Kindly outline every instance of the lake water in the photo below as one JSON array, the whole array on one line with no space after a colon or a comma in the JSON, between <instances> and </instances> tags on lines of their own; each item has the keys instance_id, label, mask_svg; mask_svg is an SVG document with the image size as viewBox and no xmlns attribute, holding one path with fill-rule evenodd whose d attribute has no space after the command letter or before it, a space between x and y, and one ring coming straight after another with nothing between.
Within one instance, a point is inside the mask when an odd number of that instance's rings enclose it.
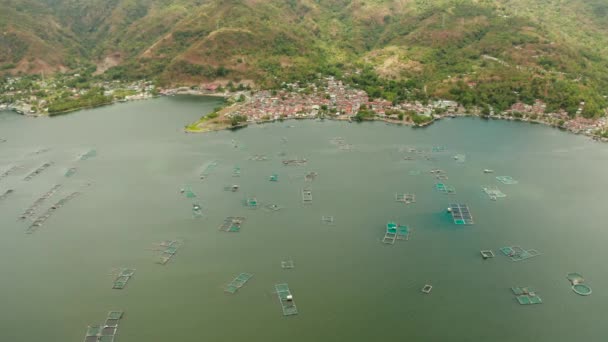
<instances>
[{"instance_id":1,"label":"lake water","mask_svg":"<svg viewBox=\"0 0 608 342\"><path fill-rule=\"evenodd\" d=\"M184 134L182 128L221 102L210 98L172 97L110 106L51 119L22 117L8 112L0 113L0 157L0 173L15 165L23 167L0 181L0 195L10 188L16 191L0 202L0 329L3 342L82 341L88 325L103 323L108 310L125 310L116 341L129 342L174 341L371 341L386 340L435 341L602 341L608 334L602 319L608 310L606 202L608 146L543 126L468 118L442 121L422 130L376 123L290 121L208 134ZM55 184L63 184L61 190L38 209L34 218L73 190L83 194L57 210L35 234L24 234L29 224L18 219L21 213ZM273 286L278 283L289 283L300 314L284 318ZM393 220L414 229L411 239L390 245L381 244L386 222ZM476 222L471 226L455 226L444 211L449 203L467 203ZM156 264L155 244L165 240L180 240L184 244L167 266ZM532 286L543 299L543 305L519 306L510 290L512 286ZM517 263L500 254L497 248L515 245L539 250L543 255ZM575 294L565 276L570 272L581 272L594 292L586 298ZM450 178L444 183L456 187L457 194L447 196L434 190L433 168L443 168ZM138 270L124 290L112 290L113 272L123 266ZM224 294L223 287L242 271L255 276L234 295ZM240 233L220 232L217 228L227 216L247 217ZM247 196L254 196L263 204L283 205L283 211L251 210L241 204ZM493 202L480 190L483 185L498 186L508 197ZM406 206L393 200L396 192L416 194L416 203ZM53 165L30 181L22 181L27 174L49 160ZM292 157L308 158L307 166L283 166L281 160ZM313 191L313 205L302 205L301 189L309 185ZM339 135L353 150L341 151L329 141ZM504 186L494 178L502 174L514 177L520 184ZM204 167L214 160L218 163L205 180L199 179ZM479 256L482 249L493 249L497 257L485 261ZM189 186L199 197L188 200L179 190ZM202 205L203 217L193 217L192 203ZM77 157L94 148L98 155L85 161ZM295 269L281 269L281 260L293 259ZM319 172L314 182L304 182L305 172ZM333 215L334 225L321 224L322 215ZM237 193L223 191L230 184L241 185ZM433 284L432 294L421 294L424 284ZM252 155L267 155L268 161L248 160ZM446 152L429 152L434 145L447 147ZM455 154L467 155L464 164L453 160ZM427 151L422 154L407 153L409 147ZM63 175L73 166L77 173L69 178ZM232 177L234 167L241 167L241 177ZM267 180L274 172L280 177L277 183ZM496 174L483 174L485 168L496 170Z\"/></svg>"}]
</instances>

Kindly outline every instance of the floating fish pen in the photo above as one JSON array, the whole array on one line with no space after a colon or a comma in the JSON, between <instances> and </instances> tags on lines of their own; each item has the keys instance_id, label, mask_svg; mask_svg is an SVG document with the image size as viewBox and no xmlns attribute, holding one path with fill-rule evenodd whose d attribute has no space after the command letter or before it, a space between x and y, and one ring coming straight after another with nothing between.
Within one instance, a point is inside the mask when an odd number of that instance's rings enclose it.
<instances>
[{"instance_id":1,"label":"floating fish pen","mask_svg":"<svg viewBox=\"0 0 608 342\"><path fill-rule=\"evenodd\" d=\"M495 256L494 252L491 250L481 250L480 252L482 256L483 259L494 258Z\"/></svg>"},{"instance_id":2,"label":"floating fish pen","mask_svg":"<svg viewBox=\"0 0 608 342\"><path fill-rule=\"evenodd\" d=\"M227 285L224 290L227 293L233 294L235 293L247 283L253 276L252 274L246 273L241 273L236 277L228 284Z\"/></svg>"},{"instance_id":3,"label":"floating fish pen","mask_svg":"<svg viewBox=\"0 0 608 342\"><path fill-rule=\"evenodd\" d=\"M351 151L353 149L353 145L351 144L343 144L338 146L338 149L342 151Z\"/></svg>"},{"instance_id":4,"label":"floating fish pen","mask_svg":"<svg viewBox=\"0 0 608 342\"><path fill-rule=\"evenodd\" d=\"M61 188L60 184L53 186L49 191L44 194L33 203L20 217L22 220L33 215L38 207L46 200L51 197Z\"/></svg>"},{"instance_id":5,"label":"floating fish pen","mask_svg":"<svg viewBox=\"0 0 608 342\"><path fill-rule=\"evenodd\" d=\"M278 182L279 179L278 174L274 173L276 174L272 174L269 178L269 181L274 182Z\"/></svg>"},{"instance_id":6,"label":"floating fish pen","mask_svg":"<svg viewBox=\"0 0 608 342\"><path fill-rule=\"evenodd\" d=\"M330 143L334 145L340 145L345 143L345 139L342 137L335 137L331 139L330 138Z\"/></svg>"},{"instance_id":7,"label":"floating fish pen","mask_svg":"<svg viewBox=\"0 0 608 342\"><path fill-rule=\"evenodd\" d=\"M410 156L404 156L403 159L409 161L415 160L414 159L414 157Z\"/></svg>"},{"instance_id":8,"label":"floating fish pen","mask_svg":"<svg viewBox=\"0 0 608 342\"><path fill-rule=\"evenodd\" d=\"M209 163L203 168L203 170L200 175L200 179L204 179L208 177L217 166L219 164L215 161L213 161Z\"/></svg>"},{"instance_id":9,"label":"floating fish pen","mask_svg":"<svg viewBox=\"0 0 608 342\"><path fill-rule=\"evenodd\" d=\"M305 181L311 182L311 181L315 180L318 175L318 173L314 171L313 171L306 173L304 177Z\"/></svg>"},{"instance_id":10,"label":"floating fish pen","mask_svg":"<svg viewBox=\"0 0 608 342\"><path fill-rule=\"evenodd\" d=\"M43 225L44 222L49 219L56 210L60 208L72 199L80 195L80 192L74 192L61 199L35 220L33 222L26 230L26 234L30 234L34 232Z\"/></svg>"},{"instance_id":11,"label":"floating fish pen","mask_svg":"<svg viewBox=\"0 0 608 342\"><path fill-rule=\"evenodd\" d=\"M470 225L474 224L473 218L471 214L468 206L463 204L450 204L447 210L452 216L453 222L457 225Z\"/></svg>"},{"instance_id":12,"label":"floating fish pen","mask_svg":"<svg viewBox=\"0 0 608 342\"><path fill-rule=\"evenodd\" d=\"M286 137L281 137L282 144L283 143L287 143L288 142L288 138Z\"/></svg>"},{"instance_id":13,"label":"floating fish pen","mask_svg":"<svg viewBox=\"0 0 608 342\"><path fill-rule=\"evenodd\" d=\"M455 187L446 185L447 184L441 183L436 183L435 185L435 189L440 192L446 194L455 194L456 192L456 191Z\"/></svg>"},{"instance_id":14,"label":"floating fish pen","mask_svg":"<svg viewBox=\"0 0 608 342\"><path fill-rule=\"evenodd\" d=\"M518 184L518 181L509 176L497 176L496 179L502 183L504 184L511 185Z\"/></svg>"},{"instance_id":15,"label":"floating fish pen","mask_svg":"<svg viewBox=\"0 0 608 342\"><path fill-rule=\"evenodd\" d=\"M0 180L9 176L10 175L14 172L21 168L20 166L12 166L7 170L0 174Z\"/></svg>"},{"instance_id":16,"label":"floating fish pen","mask_svg":"<svg viewBox=\"0 0 608 342\"><path fill-rule=\"evenodd\" d=\"M313 199L312 194L312 190L308 188L301 189L302 201L305 204L312 204Z\"/></svg>"},{"instance_id":17,"label":"floating fish pen","mask_svg":"<svg viewBox=\"0 0 608 342\"><path fill-rule=\"evenodd\" d=\"M463 163L466 161L466 155L462 154L458 154L453 157L453 158L456 162Z\"/></svg>"},{"instance_id":18,"label":"floating fish pen","mask_svg":"<svg viewBox=\"0 0 608 342\"><path fill-rule=\"evenodd\" d=\"M577 294L583 296L587 296L591 294L592 290L588 285L584 284L584 279L582 275L578 273L568 273L567 278L570 282L572 286L572 290Z\"/></svg>"},{"instance_id":19,"label":"floating fish pen","mask_svg":"<svg viewBox=\"0 0 608 342\"><path fill-rule=\"evenodd\" d=\"M395 201L398 202L403 203L407 205L413 203L415 203L415 195L413 194L395 194Z\"/></svg>"},{"instance_id":20,"label":"floating fish pen","mask_svg":"<svg viewBox=\"0 0 608 342\"><path fill-rule=\"evenodd\" d=\"M240 188L239 185L234 184L232 185L226 186L224 187L224 191L237 192L239 189Z\"/></svg>"},{"instance_id":21,"label":"floating fish pen","mask_svg":"<svg viewBox=\"0 0 608 342\"><path fill-rule=\"evenodd\" d=\"M507 195L500 191L497 187L491 186L483 186L482 189L488 196L491 200L495 201L499 198L505 198L506 196Z\"/></svg>"},{"instance_id":22,"label":"floating fish pen","mask_svg":"<svg viewBox=\"0 0 608 342\"><path fill-rule=\"evenodd\" d=\"M294 299L293 301L293 296L287 284L276 284L275 289L281 305L283 314L284 316L297 315L298 311Z\"/></svg>"},{"instance_id":23,"label":"floating fish pen","mask_svg":"<svg viewBox=\"0 0 608 342\"><path fill-rule=\"evenodd\" d=\"M241 168L237 166L236 166L233 168L232 177L240 177L241 173Z\"/></svg>"},{"instance_id":24,"label":"floating fish pen","mask_svg":"<svg viewBox=\"0 0 608 342\"><path fill-rule=\"evenodd\" d=\"M196 198L197 196L193 191L192 189L187 187L188 188L184 188L180 189L180 192L187 198Z\"/></svg>"},{"instance_id":25,"label":"floating fish pen","mask_svg":"<svg viewBox=\"0 0 608 342\"><path fill-rule=\"evenodd\" d=\"M8 190L4 192L4 193L0 195L0 201L4 200L5 199L13 193L14 193L14 190L12 189L8 189Z\"/></svg>"},{"instance_id":26,"label":"floating fish pen","mask_svg":"<svg viewBox=\"0 0 608 342\"><path fill-rule=\"evenodd\" d=\"M394 222L388 222L386 226L385 236L384 236L381 243L393 245L396 240L409 240L410 235L411 231L409 227L404 225L400 225Z\"/></svg>"},{"instance_id":27,"label":"floating fish pen","mask_svg":"<svg viewBox=\"0 0 608 342\"><path fill-rule=\"evenodd\" d=\"M268 159L268 157L264 155L254 155L249 157L249 160L256 161L267 161Z\"/></svg>"},{"instance_id":28,"label":"floating fish pen","mask_svg":"<svg viewBox=\"0 0 608 342\"><path fill-rule=\"evenodd\" d=\"M419 170L411 170L407 173L411 176L416 176L421 174L421 171Z\"/></svg>"},{"instance_id":29,"label":"floating fish pen","mask_svg":"<svg viewBox=\"0 0 608 342\"><path fill-rule=\"evenodd\" d=\"M426 284L422 289L421 291L426 294L430 294L432 290L433 286L428 284Z\"/></svg>"},{"instance_id":30,"label":"floating fish pen","mask_svg":"<svg viewBox=\"0 0 608 342\"><path fill-rule=\"evenodd\" d=\"M134 275L135 271L135 269L123 268L125 269L121 269L119 274L113 283L113 289L124 289L129 281Z\"/></svg>"},{"instance_id":31,"label":"floating fish pen","mask_svg":"<svg viewBox=\"0 0 608 342\"><path fill-rule=\"evenodd\" d=\"M532 258L540 255L541 253L534 249L526 250L519 246L507 246L499 249L504 255L508 257L513 261L520 261Z\"/></svg>"},{"instance_id":32,"label":"floating fish pen","mask_svg":"<svg viewBox=\"0 0 608 342\"><path fill-rule=\"evenodd\" d=\"M259 204L259 203L256 197L248 197L243 201L243 205L248 208L251 209L257 209Z\"/></svg>"},{"instance_id":33,"label":"floating fish pen","mask_svg":"<svg viewBox=\"0 0 608 342\"><path fill-rule=\"evenodd\" d=\"M174 240L168 240L170 241L165 241L159 244L161 250L161 254L157 262L158 264L165 265L175 256L178 250L181 246L181 242Z\"/></svg>"},{"instance_id":34,"label":"floating fish pen","mask_svg":"<svg viewBox=\"0 0 608 342\"><path fill-rule=\"evenodd\" d=\"M524 305L542 304L542 300L540 296L538 296L535 290L529 287L512 287L511 289L517 300L519 304Z\"/></svg>"},{"instance_id":35,"label":"floating fish pen","mask_svg":"<svg viewBox=\"0 0 608 342\"><path fill-rule=\"evenodd\" d=\"M321 218L321 222L328 225L333 225L334 223L334 216L322 216Z\"/></svg>"},{"instance_id":36,"label":"floating fish pen","mask_svg":"<svg viewBox=\"0 0 608 342\"><path fill-rule=\"evenodd\" d=\"M245 221L245 217L227 217L224 221L219 227L218 229L221 231L228 232L238 232L240 231L242 226Z\"/></svg>"},{"instance_id":37,"label":"floating fish pen","mask_svg":"<svg viewBox=\"0 0 608 342\"><path fill-rule=\"evenodd\" d=\"M30 153L29 155L38 155L44 153L45 153L51 150L50 148L43 148L41 149L40 149Z\"/></svg>"},{"instance_id":38,"label":"floating fish pen","mask_svg":"<svg viewBox=\"0 0 608 342\"><path fill-rule=\"evenodd\" d=\"M286 260L281 261L281 267L284 269L294 269L295 267L294 261L290 259Z\"/></svg>"},{"instance_id":39,"label":"floating fish pen","mask_svg":"<svg viewBox=\"0 0 608 342\"><path fill-rule=\"evenodd\" d=\"M120 320L123 316L123 311L110 311L107 316L104 325L97 325L89 326L86 333L85 337L84 342L113 342L118 328L118 324Z\"/></svg>"},{"instance_id":40,"label":"floating fish pen","mask_svg":"<svg viewBox=\"0 0 608 342\"><path fill-rule=\"evenodd\" d=\"M431 175L432 173L436 179L441 180L448 180L447 172L443 170L439 169L434 169L430 171Z\"/></svg>"},{"instance_id":41,"label":"floating fish pen","mask_svg":"<svg viewBox=\"0 0 608 342\"><path fill-rule=\"evenodd\" d=\"M264 206L264 209L268 211L275 212L279 211L283 209L284 209L284 207L277 204L268 204Z\"/></svg>"},{"instance_id":42,"label":"floating fish pen","mask_svg":"<svg viewBox=\"0 0 608 342\"><path fill-rule=\"evenodd\" d=\"M432 152L443 152L447 150L448 149L444 146L433 146L432 148Z\"/></svg>"},{"instance_id":43,"label":"floating fish pen","mask_svg":"<svg viewBox=\"0 0 608 342\"><path fill-rule=\"evenodd\" d=\"M80 156L79 159L83 161L94 157L97 156L97 151L94 149L92 149L85 153Z\"/></svg>"},{"instance_id":44,"label":"floating fish pen","mask_svg":"<svg viewBox=\"0 0 608 342\"><path fill-rule=\"evenodd\" d=\"M64 175L66 176L64 177L70 177L74 175L77 171L77 168L71 168L67 170Z\"/></svg>"},{"instance_id":45,"label":"floating fish pen","mask_svg":"<svg viewBox=\"0 0 608 342\"><path fill-rule=\"evenodd\" d=\"M201 205L200 205L197 203L193 203L192 207L192 211L193 217L201 217L203 214Z\"/></svg>"},{"instance_id":46,"label":"floating fish pen","mask_svg":"<svg viewBox=\"0 0 608 342\"><path fill-rule=\"evenodd\" d=\"M28 181L32 179L36 176L38 175L51 166L52 166L53 163L52 162L49 162L45 163L35 170L33 171L24 178L24 181Z\"/></svg>"},{"instance_id":47,"label":"floating fish pen","mask_svg":"<svg viewBox=\"0 0 608 342\"><path fill-rule=\"evenodd\" d=\"M295 159L287 159L282 161L283 165L288 166L302 166L307 165L307 159L301 158L297 158Z\"/></svg>"}]
</instances>

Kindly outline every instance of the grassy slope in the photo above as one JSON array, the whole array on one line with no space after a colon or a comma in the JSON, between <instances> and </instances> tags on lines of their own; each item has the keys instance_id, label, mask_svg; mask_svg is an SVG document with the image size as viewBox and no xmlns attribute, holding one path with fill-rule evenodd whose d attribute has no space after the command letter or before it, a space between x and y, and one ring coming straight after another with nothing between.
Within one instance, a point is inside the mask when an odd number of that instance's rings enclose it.
<instances>
[{"instance_id":1,"label":"grassy slope","mask_svg":"<svg viewBox=\"0 0 608 342\"><path fill-rule=\"evenodd\" d=\"M604 106L601 90L608 86L608 6L605 0L324 0L224 0L91 0L86 2L73 0L16 1L0 0L3 8L20 7L8 12L0 10L0 27L8 27L17 37L26 36L27 50L23 55L11 53L0 54L0 63L14 63L9 58L24 60L37 58L52 66L75 65L77 60L98 62L109 54L121 54L124 65L108 70L108 77L123 78L157 77L164 83L195 83L216 78L253 79L268 86L278 79L301 78L318 71L344 70L372 65L381 78L427 85L427 94L461 99L468 96L481 98L477 104L490 103L504 106L514 101L509 92L517 91L528 96L549 97L560 89L577 97ZM24 50L14 38L8 37L0 42L14 51ZM473 81L479 84L478 90L467 90L461 85ZM572 108L574 100L570 98L560 101ZM500 88L498 98L492 98L495 86ZM481 58L484 54L505 62Z\"/></svg>"}]
</instances>

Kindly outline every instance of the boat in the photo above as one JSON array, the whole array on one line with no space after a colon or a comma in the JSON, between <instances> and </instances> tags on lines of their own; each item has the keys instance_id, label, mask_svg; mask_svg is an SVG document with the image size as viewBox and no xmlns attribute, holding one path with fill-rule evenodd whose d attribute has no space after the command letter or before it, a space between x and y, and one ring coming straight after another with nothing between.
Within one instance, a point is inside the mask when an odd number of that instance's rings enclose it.
<instances>
[{"instance_id":1,"label":"boat","mask_svg":"<svg viewBox=\"0 0 608 342\"><path fill-rule=\"evenodd\" d=\"M494 170L488 169L484 169L483 172L486 173L494 173Z\"/></svg>"}]
</instances>

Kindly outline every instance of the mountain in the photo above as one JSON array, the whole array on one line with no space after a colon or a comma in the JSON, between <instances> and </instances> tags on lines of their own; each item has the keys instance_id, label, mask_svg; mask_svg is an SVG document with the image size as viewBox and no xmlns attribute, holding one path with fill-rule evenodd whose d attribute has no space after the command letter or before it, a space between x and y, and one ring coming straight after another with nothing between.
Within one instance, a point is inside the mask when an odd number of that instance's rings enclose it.
<instances>
[{"instance_id":1,"label":"mountain","mask_svg":"<svg viewBox=\"0 0 608 342\"><path fill-rule=\"evenodd\" d=\"M584 100L584 116L599 115L606 106L608 79L608 0L0 0L0 70L10 74L67 71L95 72L111 79L130 79L153 78L164 84L196 84L217 79L252 80L264 87L271 87L284 80L304 80L318 73L337 75L364 88L372 95L394 100L406 97L442 97L455 99L466 105L491 106L496 109L503 109L516 101L531 103L534 99L544 99L552 109L562 108L573 114Z\"/></svg>"}]
</instances>

